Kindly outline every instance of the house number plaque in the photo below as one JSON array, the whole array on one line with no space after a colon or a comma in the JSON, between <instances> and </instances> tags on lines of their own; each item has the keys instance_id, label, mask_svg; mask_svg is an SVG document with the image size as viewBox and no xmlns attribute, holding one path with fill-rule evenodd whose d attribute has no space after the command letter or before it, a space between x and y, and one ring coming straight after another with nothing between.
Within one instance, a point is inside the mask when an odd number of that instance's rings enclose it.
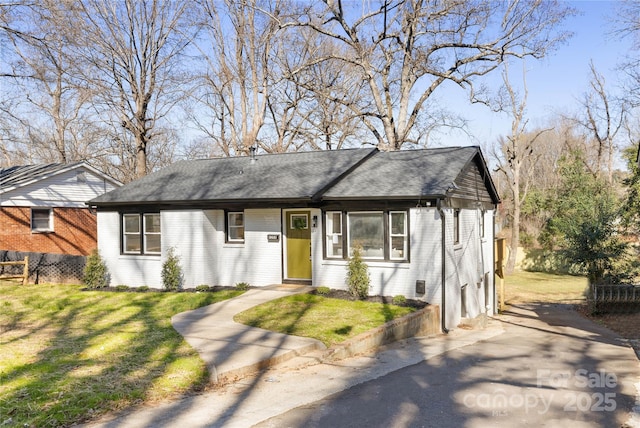
<instances>
[{"instance_id":1,"label":"house number plaque","mask_svg":"<svg viewBox=\"0 0 640 428\"><path fill-rule=\"evenodd\" d=\"M268 234L267 236L268 242L276 242L276 243L280 241L280 235L278 234Z\"/></svg>"}]
</instances>

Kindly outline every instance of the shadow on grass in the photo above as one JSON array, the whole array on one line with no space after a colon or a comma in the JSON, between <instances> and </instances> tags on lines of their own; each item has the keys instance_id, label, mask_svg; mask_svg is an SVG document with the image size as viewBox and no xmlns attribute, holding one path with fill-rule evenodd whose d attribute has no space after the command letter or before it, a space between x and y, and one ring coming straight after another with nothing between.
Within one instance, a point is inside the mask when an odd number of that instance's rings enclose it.
<instances>
[{"instance_id":1,"label":"shadow on grass","mask_svg":"<svg viewBox=\"0 0 640 428\"><path fill-rule=\"evenodd\" d=\"M0 308L0 352L4 361L0 363L0 423L12 426L68 426L103 413L146 401L151 401L200 390L209 382L206 366L170 324L171 314L212 303L235 295L227 293L111 293L80 290L80 286L3 286L3 302Z\"/></svg>"}]
</instances>

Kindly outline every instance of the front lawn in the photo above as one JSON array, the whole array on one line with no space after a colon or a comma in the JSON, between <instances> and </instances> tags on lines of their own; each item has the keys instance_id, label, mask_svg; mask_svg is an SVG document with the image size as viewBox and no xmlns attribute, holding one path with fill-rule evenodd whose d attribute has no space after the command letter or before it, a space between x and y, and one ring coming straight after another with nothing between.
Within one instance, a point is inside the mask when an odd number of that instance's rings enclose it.
<instances>
[{"instance_id":1,"label":"front lawn","mask_svg":"<svg viewBox=\"0 0 640 428\"><path fill-rule=\"evenodd\" d=\"M298 294L274 300L249 309L235 316L233 320L243 324L283 333L318 339L328 346L342 342L359 334L379 326L387 322L415 311L415 308L362 301L350 301L309 294Z\"/></svg>"},{"instance_id":2,"label":"front lawn","mask_svg":"<svg viewBox=\"0 0 640 428\"><path fill-rule=\"evenodd\" d=\"M208 383L208 374L204 363L197 354L171 326L170 319L172 315L236 296L240 291L228 290L211 293L120 292L84 291L77 285L13 285L5 282L0 285L0 426L33 426L42 427L65 426L138 403L155 401L202 389Z\"/></svg>"}]
</instances>

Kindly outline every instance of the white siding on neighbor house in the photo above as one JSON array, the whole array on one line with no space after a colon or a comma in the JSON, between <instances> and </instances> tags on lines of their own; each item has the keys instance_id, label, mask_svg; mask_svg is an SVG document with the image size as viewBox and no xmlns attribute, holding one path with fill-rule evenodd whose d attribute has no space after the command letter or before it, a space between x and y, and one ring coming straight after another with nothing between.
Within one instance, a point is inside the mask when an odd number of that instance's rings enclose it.
<instances>
[{"instance_id":1,"label":"white siding on neighbor house","mask_svg":"<svg viewBox=\"0 0 640 428\"><path fill-rule=\"evenodd\" d=\"M440 240L441 234L441 227L437 210L433 208L410 209L409 221L410 241L409 262L390 262L366 261L368 266L371 280L370 295L383 295L388 296L403 295L409 298L415 298L424 300L430 303L439 304L440 297L441 272L440 268L441 252ZM314 247L313 268L313 285L318 286L325 286L338 289L347 289L346 279L347 267L348 262L341 260L322 260L322 239L321 232L316 232L317 239ZM416 295L416 280L424 280L426 285L424 295ZM322 230L321 224L317 229Z\"/></svg>"},{"instance_id":2,"label":"white siding on neighbor house","mask_svg":"<svg viewBox=\"0 0 640 428\"><path fill-rule=\"evenodd\" d=\"M73 207L87 208L85 202L116 188L112 183L86 169L79 167L35 182L0 194L0 205L6 206ZM78 180L78 172L83 172L84 179Z\"/></svg>"},{"instance_id":3,"label":"white siding on neighbor house","mask_svg":"<svg viewBox=\"0 0 640 428\"><path fill-rule=\"evenodd\" d=\"M102 257L105 261L110 277L110 285L115 286L120 284L135 287L140 286L161 287L161 274L162 262L160 256L138 255L120 255L120 214L116 212L97 212L98 232L98 248Z\"/></svg>"}]
</instances>

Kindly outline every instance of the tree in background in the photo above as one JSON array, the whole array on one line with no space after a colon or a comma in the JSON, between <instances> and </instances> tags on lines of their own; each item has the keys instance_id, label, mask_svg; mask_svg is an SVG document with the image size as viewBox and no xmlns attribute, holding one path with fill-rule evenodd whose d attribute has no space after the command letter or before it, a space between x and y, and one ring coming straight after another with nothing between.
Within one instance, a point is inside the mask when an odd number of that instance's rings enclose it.
<instances>
[{"instance_id":1,"label":"tree in background","mask_svg":"<svg viewBox=\"0 0 640 428\"><path fill-rule=\"evenodd\" d=\"M108 0L81 0L68 26L82 29L78 36L81 42L76 53L82 62L83 78L86 85L94 90L94 107L98 113L97 119L111 127L110 141L121 147L112 160L116 161L118 156L123 157L130 175L124 181L145 176L148 171L148 151L162 131L162 120L187 93L180 60L193 37L187 15L187 4L158 0L144 2L133 0L112 1Z\"/></svg>"},{"instance_id":2,"label":"tree in background","mask_svg":"<svg viewBox=\"0 0 640 428\"><path fill-rule=\"evenodd\" d=\"M614 162L616 147L617 137L624 124L627 113L627 103L623 100L612 96L610 90L606 88L604 77L596 71L593 61L590 65L591 77L589 83L590 88L583 96L581 103L582 113L573 119L577 123L586 131L585 142L589 145L583 148L594 153L589 157L593 160L592 173L605 176L609 184L613 184Z\"/></svg>"},{"instance_id":3,"label":"tree in background","mask_svg":"<svg viewBox=\"0 0 640 428\"><path fill-rule=\"evenodd\" d=\"M508 196L504 202L508 205L506 210L509 221L510 234L509 245L510 249L505 271L510 275L515 269L518 250L520 246L521 212L522 206L531 188L533 188L538 159L543 152L536 147L536 140L551 129L541 129L530 132L526 131L528 121L525 116L528 92L526 82L526 73L523 69L523 82L524 94L520 97L510 82L507 64L503 72L503 80L506 99L502 104L512 118L511 133L506 137L500 139L498 148L492 152L493 156L497 163L496 169L504 176L508 191Z\"/></svg>"},{"instance_id":4,"label":"tree in background","mask_svg":"<svg viewBox=\"0 0 640 428\"><path fill-rule=\"evenodd\" d=\"M546 226L547 244L562 248L569 263L576 265L587 275L592 283L619 283L628 280L634 276L628 245L623 239L623 231L620 220L622 204L606 179L590 172L585 165L584 153L573 151L561 160L558 171L563 180L557 194L552 196L554 211Z\"/></svg>"},{"instance_id":5,"label":"tree in background","mask_svg":"<svg viewBox=\"0 0 640 428\"><path fill-rule=\"evenodd\" d=\"M491 0L474 1L400 0L358 3L326 0L322 5L305 7L299 20L282 24L286 28L309 28L333 42L339 49L332 53L313 58L310 65L335 62L351 64L360 79L366 83L362 99L366 104L354 102L345 94L330 94L332 102L343 104L359 117L382 150L398 150L406 144L422 144L424 135L417 132L417 124L429 119L430 100L437 89L445 82L451 82L467 90L471 99L476 101L480 91L475 85L475 78L494 72L507 58L542 57L559 43L567 38L567 34L558 30L558 25L573 11L558 1L502 3Z\"/></svg>"}]
</instances>

